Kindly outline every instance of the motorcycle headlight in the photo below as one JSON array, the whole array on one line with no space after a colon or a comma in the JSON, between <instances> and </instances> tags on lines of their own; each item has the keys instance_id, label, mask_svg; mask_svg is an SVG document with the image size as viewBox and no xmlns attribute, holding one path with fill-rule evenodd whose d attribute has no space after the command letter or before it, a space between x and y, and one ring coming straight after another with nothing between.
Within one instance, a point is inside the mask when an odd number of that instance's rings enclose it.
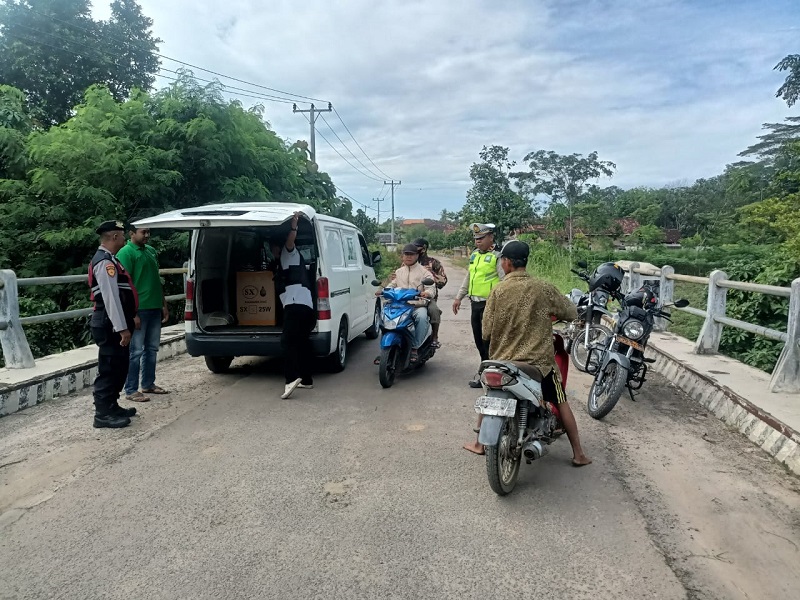
<instances>
[{"instance_id":1,"label":"motorcycle headlight","mask_svg":"<svg viewBox=\"0 0 800 600\"><path fill-rule=\"evenodd\" d=\"M636 320L630 320L624 324L623 329L623 334L630 339L635 340L641 338L644 334L644 327L642 323Z\"/></svg>"}]
</instances>

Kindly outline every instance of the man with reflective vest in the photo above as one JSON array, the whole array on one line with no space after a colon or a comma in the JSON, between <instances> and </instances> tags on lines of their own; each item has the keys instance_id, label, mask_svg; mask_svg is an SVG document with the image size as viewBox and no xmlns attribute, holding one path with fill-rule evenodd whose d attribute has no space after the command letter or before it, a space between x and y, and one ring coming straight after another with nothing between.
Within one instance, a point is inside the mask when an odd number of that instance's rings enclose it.
<instances>
[{"instance_id":1,"label":"man with reflective vest","mask_svg":"<svg viewBox=\"0 0 800 600\"><path fill-rule=\"evenodd\" d=\"M488 297L492 290L504 277L504 273L499 263L499 253L493 250L495 245L494 234L495 225L474 223L470 226L477 249L471 254L467 274L457 294L453 304L453 314L458 314L463 298L469 297L471 304L471 323L475 345L479 352L481 361L488 360L488 348L483 339L482 330L482 321ZM470 387L477 388L482 387L477 375L469 383Z\"/></svg>"},{"instance_id":2,"label":"man with reflective vest","mask_svg":"<svg viewBox=\"0 0 800 600\"><path fill-rule=\"evenodd\" d=\"M91 261L88 277L94 309L90 319L91 334L98 347L98 373L94 383L93 394L95 407L94 428L122 428L130 424L130 417L136 414L136 409L119 407L118 401L127 377L129 364L129 347L132 333L138 326L137 306L138 301L131 277L114 255L125 245L125 227L121 221L106 221L95 230L102 242Z\"/></svg>"}]
</instances>

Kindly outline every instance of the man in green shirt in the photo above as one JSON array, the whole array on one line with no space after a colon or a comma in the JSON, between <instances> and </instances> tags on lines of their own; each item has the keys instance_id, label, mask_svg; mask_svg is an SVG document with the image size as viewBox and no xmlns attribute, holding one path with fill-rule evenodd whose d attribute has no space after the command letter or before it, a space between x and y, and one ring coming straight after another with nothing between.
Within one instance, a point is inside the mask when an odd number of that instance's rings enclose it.
<instances>
[{"instance_id":1,"label":"man in green shirt","mask_svg":"<svg viewBox=\"0 0 800 600\"><path fill-rule=\"evenodd\" d=\"M169 393L155 384L155 372L162 324L167 322L169 314L160 276L157 251L147 243L150 238L150 230L130 228L130 240L115 256L131 276L138 295L139 316L141 320L141 328L134 332L130 344L130 364L124 390L128 400L140 402L150 401L147 394L164 394ZM139 391L140 371L142 391Z\"/></svg>"}]
</instances>

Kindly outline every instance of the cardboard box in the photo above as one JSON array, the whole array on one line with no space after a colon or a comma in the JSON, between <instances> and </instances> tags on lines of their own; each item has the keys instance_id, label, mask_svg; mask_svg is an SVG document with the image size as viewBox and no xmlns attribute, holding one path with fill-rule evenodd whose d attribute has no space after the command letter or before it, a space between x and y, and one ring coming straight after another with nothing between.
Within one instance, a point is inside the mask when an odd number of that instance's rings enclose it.
<instances>
[{"instance_id":1,"label":"cardboard box","mask_svg":"<svg viewBox=\"0 0 800 600\"><path fill-rule=\"evenodd\" d=\"M277 319L277 301L272 272L266 271L258 272L237 272L236 278L237 288L237 317L240 325L270 326L276 325Z\"/></svg>"}]
</instances>

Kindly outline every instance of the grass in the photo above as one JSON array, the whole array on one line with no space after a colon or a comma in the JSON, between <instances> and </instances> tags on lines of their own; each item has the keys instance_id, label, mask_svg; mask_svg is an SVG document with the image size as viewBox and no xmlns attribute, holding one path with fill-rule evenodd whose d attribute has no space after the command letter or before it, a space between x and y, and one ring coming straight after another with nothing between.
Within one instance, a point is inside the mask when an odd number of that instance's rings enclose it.
<instances>
[{"instance_id":1,"label":"grass","mask_svg":"<svg viewBox=\"0 0 800 600\"><path fill-rule=\"evenodd\" d=\"M703 323L703 319L694 315L677 310L673 310L672 315L673 323L669 324L669 331L690 340L697 340ZM703 310L705 310L707 301L707 286L700 285L682 282L675 282L674 299L684 298L689 300L691 307Z\"/></svg>"}]
</instances>

